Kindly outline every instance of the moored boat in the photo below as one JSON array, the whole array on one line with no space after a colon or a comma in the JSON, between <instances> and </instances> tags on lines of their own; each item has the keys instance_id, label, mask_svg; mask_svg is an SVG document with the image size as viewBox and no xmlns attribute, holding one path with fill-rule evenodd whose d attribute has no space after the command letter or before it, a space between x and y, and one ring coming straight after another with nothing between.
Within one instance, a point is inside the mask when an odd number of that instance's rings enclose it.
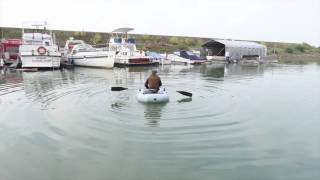
<instances>
[{"instance_id":1,"label":"moored boat","mask_svg":"<svg viewBox=\"0 0 320 180\"><path fill-rule=\"evenodd\" d=\"M5 64L9 64L16 63L17 59L18 61L19 51L19 47L21 44L21 39L1 39L0 42L0 56L3 61L2 63Z\"/></svg>"},{"instance_id":2,"label":"moored boat","mask_svg":"<svg viewBox=\"0 0 320 180\"><path fill-rule=\"evenodd\" d=\"M19 48L19 58L22 64L22 68L60 68L60 63L61 53L60 53L53 37L55 35L51 31L47 32L45 25L47 24L33 24L31 29L32 31L31 33L26 30L24 26L22 29L22 43ZM39 27L43 27L43 29L39 29Z\"/></svg>"},{"instance_id":3,"label":"moored boat","mask_svg":"<svg viewBox=\"0 0 320 180\"><path fill-rule=\"evenodd\" d=\"M114 68L115 52L113 51L109 51L105 49L97 49L81 40L68 40L66 43L64 50L63 57L63 61L72 64L76 66L92 67L99 68Z\"/></svg>"},{"instance_id":4,"label":"moored boat","mask_svg":"<svg viewBox=\"0 0 320 180\"><path fill-rule=\"evenodd\" d=\"M157 62L153 62L151 58L145 55L144 51L140 50L137 50L134 39L128 37L127 33L133 30L133 28L120 28L113 31L112 32L112 36L109 41L109 51L114 51L116 52L115 61L115 65L118 66L142 66L155 65L159 64Z\"/></svg>"},{"instance_id":5,"label":"moored boat","mask_svg":"<svg viewBox=\"0 0 320 180\"><path fill-rule=\"evenodd\" d=\"M174 54L170 54L168 55L168 59L171 60L172 63L189 64L192 65L198 64L202 64L206 62L208 60L201 58L195 54L191 53L193 52L186 51L182 50L184 51L175 52Z\"/></svg>"}]
</instances>

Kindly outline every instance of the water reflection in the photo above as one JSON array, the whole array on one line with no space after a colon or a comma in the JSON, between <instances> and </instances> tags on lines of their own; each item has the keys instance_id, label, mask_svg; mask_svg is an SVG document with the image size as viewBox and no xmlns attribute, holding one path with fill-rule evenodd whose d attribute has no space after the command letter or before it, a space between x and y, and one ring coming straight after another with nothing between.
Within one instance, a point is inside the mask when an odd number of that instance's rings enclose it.
<instances>
[{"instance_id":1,"label":"water reflection","mask_svg":"<svg viewBox=\"0 0 320 180\"><path fill-rule=\"evenodd\" d=\"M15 70L15 69L4 68L0 70L0 96L13 93L16 92L21 91L24 89L23 84L22 72L20 71Z\"/></svg>"},{"instance_id":2,"label":"water reflection","mask_svg":"<svg viewBox=\"0 0 320 180\"><path fill-rule=\"evenodd\" d=\"M200 67L200 73L203 74L203 77L208 77L217 78L218 81L219 78L223 78L225 74L225 68L226 68L224 64L211 64L209 65L204 65Z\"/></svg>"},{"instance_id":3,"label":"water reflection","mask_svg":"<svg viewBox=\"0 0 320 180\"><path fill-rule=\"evenodd\" d=\"M263 65L255 66L248 66L236 64L227 64L225 67L225 76L237 76L239 79L239 76L259 76L264 74L264 67Z\"/></svg>"},{"instance_id":4,"label":"water reflection","mask_svg":"<svg viewBox=\"0 0 320 180\"><path fill-rule=\"evenodd\" d=\"M165 108L166 104L167 103L161 104L154 104L148 103L150 104L143 104L144 108L144 116L147 121L146 123L147 125L152 127L156 127L160 125L160 122L162 111Z\"/></svg>"},{"instance_id":5,"label":"water reflection","mask_svg":"<svg viewBox=\"0 0 320 180\"><path fill-rule=\"evenodd\" d=\"M184 98L177 101L179 103L185 103L193 101L192 100L192 98L190 97L186 98Z\"/></svg>"}]
</instances>

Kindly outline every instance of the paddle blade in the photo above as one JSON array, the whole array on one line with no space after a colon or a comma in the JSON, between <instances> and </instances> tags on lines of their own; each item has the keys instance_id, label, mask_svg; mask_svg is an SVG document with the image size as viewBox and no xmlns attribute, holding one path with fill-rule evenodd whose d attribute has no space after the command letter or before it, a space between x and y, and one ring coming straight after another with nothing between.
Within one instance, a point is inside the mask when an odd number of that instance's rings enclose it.
<instances>
[{"instance_id":1,"label":"paddle blade","mask_svg":"<svg viewBox=\"0 0 320 180\"><path fill-rule=\"evenodd\" d=\"M192 97L192 93L191 93L184 91L176 91L179 93L186 96L191 97Z\"/></svg>"},{"instance_id":2,"label":"paddle blade","mask_svg":"<svg viewBox=\"0 0 320 180\"><path fill-rule=\"evenodd\" d=\"M111 87L111 91L120 91L128 89L129 88L119 87Z\"/></svg>"}]
</instances>

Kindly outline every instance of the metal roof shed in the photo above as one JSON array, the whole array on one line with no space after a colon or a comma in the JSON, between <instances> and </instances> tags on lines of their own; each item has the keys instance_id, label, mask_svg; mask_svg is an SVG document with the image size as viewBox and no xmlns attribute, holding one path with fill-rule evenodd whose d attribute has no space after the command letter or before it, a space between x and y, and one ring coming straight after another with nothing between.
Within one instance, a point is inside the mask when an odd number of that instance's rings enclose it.
<instances>
[{"instance_id":1,"label":"metal roof shed","mask_svg":"<svg viewBox=\"0 0 320 180\"><path fill-rule=\"evenodd\" d=\"M225 59L233 60L237 60L242 59L246 56L250 56L265 57L266 55L267 50L266 46L253 42L244 41L224 40L211 40L202 45L203 51L202 56L206 56L207 59L214 59L227 60Z\"/></svg>"}]
</instances>

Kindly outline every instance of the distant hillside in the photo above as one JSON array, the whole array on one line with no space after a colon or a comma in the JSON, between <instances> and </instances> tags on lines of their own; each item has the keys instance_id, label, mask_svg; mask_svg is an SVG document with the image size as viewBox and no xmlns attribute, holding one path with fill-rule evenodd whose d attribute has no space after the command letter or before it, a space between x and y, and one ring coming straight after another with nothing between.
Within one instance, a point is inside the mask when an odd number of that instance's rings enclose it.
<instances>
[{"instance_id":1,"label":"distant hillside","mask_svg":"<svg viewBox=\"0 0 320 180\"><path fill-rule=\"evenodd\" d=\"M138 49L163 52L172 52L176 50L199 50L202 44L210 39L215 39L213 38L184 37L180 36L169 36L149 35L133 34L129 34L129 36L135 38ZM275 54L279 56L286 55L311 54L320 60L320 48L313 47L306 43L299 44L297 43L287 43L271 42L267 42L255 41L268 47L268 54ZM56 37L57 42L60 47L64 46L66 40L70 37L74 37L74 39L81 39L90 44L106 44L110 37L110 33L94 32L64 31L58 30L54 30ZM0 38L21 38L21 28L14 28L0 27Z\"/></svg>"}]
</instances>

